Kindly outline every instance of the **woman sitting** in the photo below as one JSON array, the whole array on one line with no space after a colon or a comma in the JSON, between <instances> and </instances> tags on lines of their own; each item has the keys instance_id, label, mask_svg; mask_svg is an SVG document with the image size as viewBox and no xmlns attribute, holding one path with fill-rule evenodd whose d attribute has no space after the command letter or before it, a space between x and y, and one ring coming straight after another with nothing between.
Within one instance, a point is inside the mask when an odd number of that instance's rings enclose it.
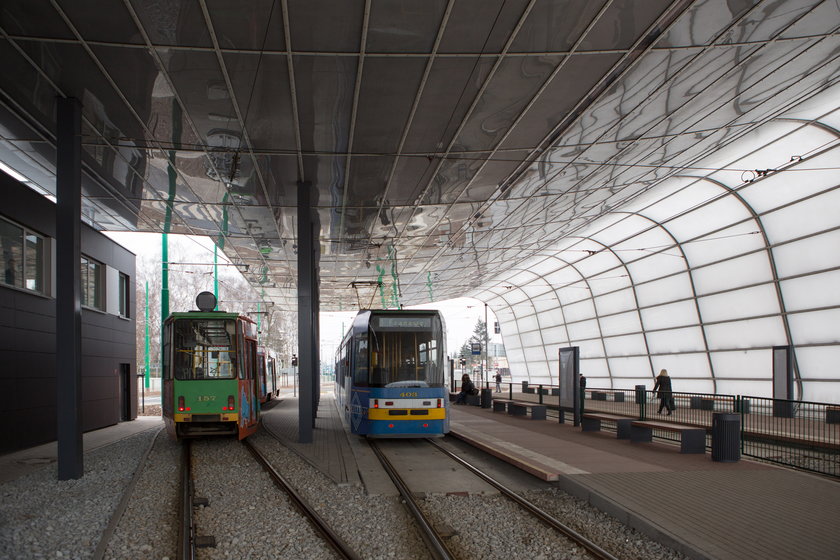
<instances>
[{"instance_id":1,"label":"woman sitting","mask_svg":"<svg viewBox=\"0 0 840 560\"><path fill-rule=\"evenodd\" d=\"M465 404L467 396L470 395L475 394L475 387L468 374L464 373L462 377L461 384L461 389L456 399L455 404Z\"/></svg>"}]
</instances>

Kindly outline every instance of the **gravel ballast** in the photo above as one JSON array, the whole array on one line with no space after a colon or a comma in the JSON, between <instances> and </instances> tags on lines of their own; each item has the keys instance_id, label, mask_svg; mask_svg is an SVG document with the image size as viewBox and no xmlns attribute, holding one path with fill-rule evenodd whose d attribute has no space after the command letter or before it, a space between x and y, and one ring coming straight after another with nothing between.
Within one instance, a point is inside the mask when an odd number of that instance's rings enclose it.
<instances>
[{"instance_id":1,"label":"gravel ballast","mask_svg":"<svg viewBox=\"0 0 840 560\"><path fill-rule=\"evenodd\" d=\"M80 480L58 482L55 464L47 465L21 478L0 486L0 559L92 558L104 531L150 444L155 443L137 478L136 487L102 557L111 560L174 560L176 535L177 480L180 446L161 433L153 429L85 454L85 476ZM195 465L197 495L210 499L210 506L196 509L197 533L216 536L217 548L199 550L199 559L292 558L334 558L333 553L244 449L233 440L224 438L198 442ZM248 439L265 454L272 464L354 550L366 559L429 559L425 545L399 498L388 496L368 496L361 487L339 486L275 439L261 432ZM420 504L435 524L453 529L447 543L458 557L487 559L530 558L587 558L585 551L566 541L498 495L430 495ZM680 560L685 556L664 547L574 497L554 489L530 492L525 496L620 558L643 558L653 560Z\"/></svg>"}]
</instances>

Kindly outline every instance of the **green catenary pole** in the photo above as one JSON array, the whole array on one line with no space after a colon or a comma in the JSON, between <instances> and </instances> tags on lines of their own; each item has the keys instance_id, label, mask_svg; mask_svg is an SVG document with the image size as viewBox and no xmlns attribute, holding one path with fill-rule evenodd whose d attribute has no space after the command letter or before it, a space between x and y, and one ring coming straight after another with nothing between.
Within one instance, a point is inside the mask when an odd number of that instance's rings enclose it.
<instances>
[{"instance_id":1,"label":"green catenary pole","mask_svg":"<svg viewBox=\"0 0 840 560\"><path fill-rule=\"evenodd\" d=\"M177 154L176 150L169 150L168 155L168 161L167 170L169 191L165 209L164 230L162 236L162 276L161 299L161 327L169 315L168 257L168 234L171 229L172 212L177 186L177 173L174 166ZM173 97L172 102L172 131L173 145L176 149L180 147L181 125L181 109L177 99ZM161 328L161 361L162 364L163 340L163 328Z\"/></svg>"},{"instance_id":2,"label":"green catenary pole","mask_svg":"<svg viewBox=\"0 0 840 560\"><path fill-rule=\"evenodd\" d=\"M145 388L150 388L150 351L149 328L149 290L148 281L145 284L145 336L144 367L145 374L144 379L144 384Z\"/></svg>"}]
</instances>

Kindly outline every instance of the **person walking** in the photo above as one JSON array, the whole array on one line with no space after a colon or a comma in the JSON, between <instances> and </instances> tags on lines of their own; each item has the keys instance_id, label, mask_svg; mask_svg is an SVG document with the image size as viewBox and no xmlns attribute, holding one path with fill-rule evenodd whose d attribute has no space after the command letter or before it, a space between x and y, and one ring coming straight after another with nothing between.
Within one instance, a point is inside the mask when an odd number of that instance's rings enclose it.
<instances>
[{"instance_id":1,"label":"person walking","mask_svg":"<svg viewBox=\"0 0 840 560\"><path fill-rule=\"evenodd\" d=\"M501 393L501 384L502 378L501 373L497 371L496 376L495 374L496 390L497 393Z\"/></svg>"},{"instance_id":2,"label":"person walking","mask_svg":"<svg viewBox=\"0 0 840 560\"><path fill-rule=\"evenodd\" d=\"M662 410L664 407L667 411L667 415L671 415L674 408L672 393L672 387L671 380L666 369L662 369L656 379L653 391L656 392L660 400L660 405L658 410L658 414L662 414Z\"/></svg>"}]
</instances>

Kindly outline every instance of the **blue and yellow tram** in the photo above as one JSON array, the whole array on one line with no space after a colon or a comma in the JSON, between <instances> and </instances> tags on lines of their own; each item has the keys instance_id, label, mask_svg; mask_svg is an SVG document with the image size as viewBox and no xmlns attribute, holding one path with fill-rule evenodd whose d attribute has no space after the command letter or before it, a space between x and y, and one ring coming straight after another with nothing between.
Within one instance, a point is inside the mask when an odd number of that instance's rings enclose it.
<instances>
[{"instance_id":1,"label":"blue and yellow tram","mask_svg":"<svg viewBox=\"0 0 840 560\"><path fill-rule=\"evenodd\" d=\"M164 322L163 346L163 415L167 431L174 439L207 435L236 435L240 440L256 432L259 424L260 406L256 326L250 318L233 313L214 311L216 298L210 292L203 292L196 300L201 311L173 313Z\"/></svg>"},{"instance_id":2,"label":"blue and yellow tram","mask_svg":"<svg viewBox=\"0 0 840 560\"><path fill-rule=\"evenodd\" d=\"M449 432L448 391L445 385L445 340L443 320L437 311L413 310L366 310L358 313L336 353L336 399L344 421L353 433L373 438L441 437Z\"/></svg>"}]
</instances>

